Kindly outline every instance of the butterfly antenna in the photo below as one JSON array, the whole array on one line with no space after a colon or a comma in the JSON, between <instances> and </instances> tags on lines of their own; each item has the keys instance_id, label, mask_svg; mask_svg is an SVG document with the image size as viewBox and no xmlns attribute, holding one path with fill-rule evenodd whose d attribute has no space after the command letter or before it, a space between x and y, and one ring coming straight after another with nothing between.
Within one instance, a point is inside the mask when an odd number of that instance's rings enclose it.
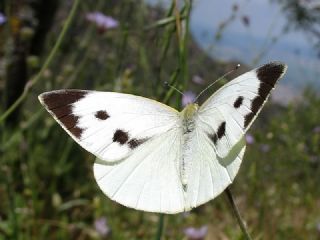
<instances>
[{"instance_id":1,"label":"butterfly antenna","mask_svg":"<svg viewBox=\"0 0 320 240\"><path fill-rule=\"evenodd\" d=\"M237 64L233 69L226 73L222 76L209 85L203 90L201 91L195 99L194 102L196 102L201 95L211 87L217 82L224 78L228 75L235 71L236 70L240 67L240 64Z\"/></svg>"},{"instance_id":2,"label":"butterfly antenna","mask_svg":"<svg viewBox=\"0 0 320 240\"><path fill-rule=\"evenodd\" d=\"M179 93L184 96L184 93L175 87L171 85L167 82L164 82L164 85L168 87L173 89Z\"/></svg>"}]
</instances>

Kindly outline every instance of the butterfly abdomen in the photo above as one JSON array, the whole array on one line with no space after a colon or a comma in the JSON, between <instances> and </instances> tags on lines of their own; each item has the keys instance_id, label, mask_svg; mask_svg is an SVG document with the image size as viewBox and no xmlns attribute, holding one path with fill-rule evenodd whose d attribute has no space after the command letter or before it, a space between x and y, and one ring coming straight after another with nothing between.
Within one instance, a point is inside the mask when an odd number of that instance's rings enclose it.
<instances>
[{"instance_id":1,"label":"butterfly abdomen","mask_svg":"<svg viewBox=\"0 0 320 240\"><path fill-rule=\"evenodd\" d=\"M181 180L183 187L183 188L186 192L188 183L187 181L188 177L186 174L186 164L192 164L186 161L188 155L189 157L191 153L191 144L192 136L194 135L195 125L195 115L197 114L198 110L198 105L196 104L190 104L185 107L181 113L181 118L183 130L183 135L182 154L180 164L180 172Z\"/></svg>"}]
</instances>

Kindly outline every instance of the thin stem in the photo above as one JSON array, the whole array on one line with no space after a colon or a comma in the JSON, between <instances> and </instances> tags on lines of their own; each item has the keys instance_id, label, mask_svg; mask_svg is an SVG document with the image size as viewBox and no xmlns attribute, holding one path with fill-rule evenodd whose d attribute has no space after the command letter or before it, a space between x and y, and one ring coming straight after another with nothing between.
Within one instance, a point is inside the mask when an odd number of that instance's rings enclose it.
<instances>
[{"instance_id":1,"label":"thin stem","mask_svg":"<svg viewBox=\"0 0 320 240\"><path fill-rule=\"evenodd\" d=\"M232 209L235 215L239 225L241 229L247 240L252 240L252 239L249 233L245 223L243 220L237 207L235 204L231 191L229 187L227 187L225 191L225 192L230 203Z\"/></svg>"},{"instance_id":2,"label":"thin stem","mask_svg":"<svg viewBox=\"0 0 320 240\"><path fill-rule=\"evenodd\" d=\"M181 21L181 15L179 11L178 10L177 0L175 0L175 6L176 24L176 28L178 37L179 53L179 67L181 70L181 74L178 78L182 80L180 81L179 81L181 88L181 89L185 89L188 78L188 67L187 63L188 51L187 46L189 35L189 25L190 15L192 7L191 2L190 0L185 0L185 4L182 12L186 17L184 22ZM181 98L177 98L177 105L180 106L181 104Z\"/></svg>"},{"instance_id":3,"label":"thin stem","mask_svg":"<svg viewBox=\"0 0 320 240\"><path fill-rule=\"evenodd\" d=\"M161 240L162 238L164 226L164 214L160 214L159 216L158 225L157 233L155 239L156 240Z\"/></svg>"},{"instance_id":4,"label":"thin stem","mask_svg":"<svg viewBox=\"0 0 320 240\"><path fill-rule=\"evenodd\" d=\"M31 87L38 82L41 77L43 73L48 67L52 61L52 60L56 54L63 40L65 35L71 24L72 19L75 15L77 8L80 2L80 0L75 0L72 7L70 12L62 29L55 44L45 62L37 75L27 83L22 94L19 97L0 117L0 123L6 119L23 101L26 97L30 91Z\"/></svg>"},{"instance_id":5,"label":"thin stem","mask_svg":"<svg viewBox=\"0 0 320 240\"><path fill-rule=\"evenodd\" d=\"M6 173L7 178L6 181L8 184L6 184L6 189L9 200L9 207L11 223L12 232L11 239L18 240L19 238L19 229L17 216L16 209L16 201L14 191L12 187L9 186L13 186L12 172L8 169L5 170L7 170L7 175Z\"/></svg>"},{"instance_id":6,"label":"thin stem","mask_svg":"<svg viewBox=\"0 0 320 240\"><path fill-rule=\"evenodd\" d=\"M145 27L144 29L145 31L150 30L154 28L157 28L164 27L177 21L178 20L176 16L171 16L163 19L161 19L150 25ZM184 15L180 15L179 18L179 20L183 20L187 17Z\"/></svg>"},{"instance_id":7,"label":"thin stem","mask_svg":"<svg viewBox=\"0 0 320 240\"><path fill-rule=\"evenodd\" d=\"M183 88L185 88L189 77L188 74L188 66L187 62L188 56L188 41L190 36L189 33L190 18L192 7L192 0L186 0L185 3L186 21L185 19L184 33L182 45L183 46L182 53L182 66L181 64L182 70L182 75L183 79L182 84L183 84Z\"/></svg>"},{"instance_id":8,"label":"thin stem","mask_svg":"<svg viewBox=\"0 0 320 240\"><path fill-rule=\"evenodd\" d=\"M169 89L171 90L165 92L163 97L160 97L161 100L162 98L162 102L167 104L169 101L169 100L173 94L174 93L173 89ZM176 81L178 76L179 76L180 69L178 69L180 68L176 69L173 73L170 78L170 83L171 85L175 84Z\"/></svg>"},{"instance_id":9,"label":"thin stem","mask_svg":"<svg viewBox=\"0 0 320 240\"><path fill-rule=\"evenodd\" d=\"M170 26L168 27L163 35L164 37L164 38L160 40L163 41L161 53L157 79L156 86L161 82L161 78L163 66L165 60L167 56L167 54L170 44L171 39L176 29L176 28L175 24L174 26ZM173 13L174 7L174 3L173 0L171 6L169 9L167 15L167 17L170 17ZM176 17L174 17L174 18L176 22Z\"/></svg>"},{"instance_id":10,"label":"thin stem","mask_svg":"<svg viewBox=\"0 0 320 240\"><path fill-rule=\"evenodd\" d=\"M179 44L181 41L181 36L182 38L181 31L181 24L180 13L178 8L178 4L177 0L174 0L174 11L176 23L176 30Z\"/></svg>"}]
</instances>

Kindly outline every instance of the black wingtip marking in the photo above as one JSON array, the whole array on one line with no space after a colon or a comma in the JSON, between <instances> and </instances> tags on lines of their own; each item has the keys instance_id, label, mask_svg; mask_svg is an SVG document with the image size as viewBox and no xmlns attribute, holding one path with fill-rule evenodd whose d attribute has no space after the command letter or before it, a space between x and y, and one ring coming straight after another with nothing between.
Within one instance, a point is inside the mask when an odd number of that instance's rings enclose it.
<instances>
[{"instance_id":1,"label":"black wingtip marking","mask_svg":"<svg viewBox=\"0 0 320 240\"><path fill-rule=\"evenodd\" d=\"M83 131L83 129L76 126L77 127L74 127L68 130L74 135L72 136L74 136L79 139L80 139Z\"/></svg>"},{"instance_id":2,"label":"black wingtip marking","mask_svg":"<svg viewBox=\"0 0 320 240\"><path fill-rule=\"evenodd\" d=\"M255 113L251 112L249 114L245 115L244 122L244 127L246 128L250 123L254 117L255 115Z\"/></svg>"},{"instance_id":3,"label":"black wingtip marking","mask_svg":"<svg viewBox=\"0 0 320 240\"><path fill-rule=\"evenodd\" d=\"M121 145L125 144L128 140L129 138L128 133L122 130L118 129L119 130L116 130L113 136L113 142L117 142Z\"/></svg>"},{"instance_id":4,"label":"black wingtip marking","mask_svg":"<svg viewBox=\"0 0 320 240\"><path fill-rule=\"evenodd\" d=\"M49 111L53 112L58 119L63 118L65 116L72 114L72 105L67 105L63 106L60 107L56 108L55 108Z\"/></svg>"},{"instance_id":5,"label":"black wingtip marking","mask_svg":"<svg viewBox=\"0 0 320 240\"><path fill-rule=\"evenodd\" d=\"M79 117L72 114L70 114L60 118L59 121L63 124L65 128L70 129L75 127L79 119Z\"/></svg>"},{"instance_id":6,"label":"black wingtip marking","mask_svg":"<svg viewBox=\"0 0 320 240\"><path fill-rule=\"evenodd\" d=\"M261 98L266 99L273 88L273 87L265 83L261 82L260 83L258 91L258 94Z\"/></svg>"},{"instance_id":7,"label":"black wingtip marking","mask_svg":"<svg viewBox=\"0 0 320 240\"><path fill-rule=\"evenodd\" d=\"M140 145L147 141L147 139L138 139L135 138L131 139L128 143L128 145L130 149L134 149Z\"/></svg>"},{"instance_id":8,"label":"black wingtip marking","mask_svg":"<svg viewBox=\"0 0 320 240\"><path fill-rule=\"evenodd\" d=\"M73 114L72 113L72 104L76 102L85 97L88 92L80 90L59 90L57 91L47 92L40 95L39 99L42 104L46 106L46 107L52 115L56 117L61 124L75 137L79 139L82 135L83 129L77 126L78 121L79 117Z\"/></svg>"},{"instance_id":9,"label":"black wingtip marking","mask_svg":"<svg viewBox=\"0 0 320 240\"><path fill-rule=\"evenodd\" d=\"M234 103L233 107L234 105L234 108L239 108L242 104L244 99L243 96L239 96Z\"/></svg>"},{"instance_id":10,"label":"black wingtip marking","mask_svg":"<svg viewBox=\"0 0 320 240\"><path fill-rule=\"evenodd\" d=\"M44 93L39 96L40 101L47 106L47 108L53 112L54 113L56 108L59 108L73 103L78 101L84 97L88 93L87 91L75 90L58 90L60 91L55 91Z\"/></svg>"},{"instance_id":11,"label":"black wingtip marking","mask_svg":"<svg viewBox=\"0 0 320 240\"><path fill-rule=\"evenodd\" d=\"M80 139L83 131L83 129L77 126L79 118L79 117L72 114L68 114L68 115L63 116L59 118L59 122L75 137L79 139Z\"/></svg>"},{"instance_id":12,"label":"black wingtip marking","mask_svg":"<svg viewBox=\"0 0 320 240\"><path fill-rule=\"evenodd\" d=\"M244 121L244 127L246 128L250 123L254 117L258 112L264 103L265 99L259 96L256 96L251 103L251 112L246 115L245 114Z\"/></svg>"},{"instance_id":13,"label":"black wingtip marking","mask_svg":"<svg viewBox=\"0 0 320 240\"><path fill-rule=\"evenodd\" d=\"M254 98L251 104L251 111L255 114L257 113L263 104L264 103L264 99L259 96L258 96Z\"/></svg>"},{"instance_id":14,"label":"black wingtip marking","mask_svg":"<svg viewBox=\"0 0 320 240\"><path fill-rule=\"evenodd\" d=\"M244 116L244 127L247 128L251 121L261 108L276 83L283 75L286 71L287 67L286 65L280 62L272 62L262 66L257 69L256 70L257 77L260 81L260 83L258 91L258 96L253 99L251 103L251 109L250 107L251 112Z\"/></svg>"},{"instance_id":15,"label":"black wingtip marking","mask_svg":"<svg viewBox=\"0 0 320 240\"><path fill-rule=\"evenodd\" d=\"M104 120L108 119L110 117L106 111L104 110L99 110L101 111L97 111L95 114L95 116L97 119Z\"/></svg>"},{"instance_id":16,"label":"black wingtip marking","mask_svg":"<svg viewBox=\"0 0 320 240\"><path fill-rule=\"evenodd\" d=\"M257 76L260 81L265 83L273 87L279 78L283 75L286 70L286 65L280 62L271 62L260 67L256 70Z\"/></svg>"}]
</instances>

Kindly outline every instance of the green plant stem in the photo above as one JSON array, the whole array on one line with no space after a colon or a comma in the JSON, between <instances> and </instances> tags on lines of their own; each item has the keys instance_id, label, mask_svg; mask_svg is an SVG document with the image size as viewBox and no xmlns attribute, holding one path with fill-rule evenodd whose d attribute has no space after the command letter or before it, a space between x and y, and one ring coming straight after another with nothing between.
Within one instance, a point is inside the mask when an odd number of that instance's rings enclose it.
<instances>
[{"instance_id":1,"label":"green plant stem","mask_svg":"<svg viewBox=\"0 0 320 240\"><path fill-rule=\"evenodd\" d=\"M183 79L182 84L183 82L183 88L185 88L189 77L188 74L188 66L187 62L188 54L188 44L189 34L190 16L192 8L192 1L190 0L185 0L185 10L186 14L185 25L185 29L183 38L182 43L183 47L182 52L182 61L181 65L182 69L182 75Z\"/></svg>"},{"instance_id":2,"label":"green plant stem","mask_svg":"<svg viewBox=\"0 0 320 240\"><path fill-rule=\"evenodd\" d=\"M168 104L170 99L172 96L175 90L172 88L169 89L171 90L166 90L166 92L164 92L160 98L161 99L163 103ZM174 85L179 75L180 70L179 68L175 70L172 74L170 78L170 85Z\"/></svg>"},{"instance_id":3,"label":"green plant stem","mask_svg":"<svg viewBox=\"0 0 320 240\"><path fill-rule=\"evenodd\" d=\"M235 215L239 225L241 229L247 240L252 240L252 239L244 222L236 205L235 204L231 191L229 187L227 187L225 191L225 192L230 203L232 209Z\"/></svg>"},{"instance_id":4,"label":"green plant stem","mask_svg":"<svg viewBox=\"0 0 320 240\"><path fill-rule=\"evenodd\" d=\"M55 44L52 49L50 53L39 72L34 78L27 82L23 92L15 102L0 116L0 123L4 121L23 101L27 96L30 91L31 87L38 82L41 77L43 73L48 67L52 61L52 60L58 51L59 48L63 40L65 35L71 24L72 20L74 17L78 6L80 2L80 0L75 0L72 7L70 12L62 29Z\"/></svg>"},{"instance_id":5,"label":"green plant stem","mask_svg":"<svg viewBox=\"0 0 320 240\"><path fill-rule=\"evenodd\" d=\"M152 30L150 29L164 27L171 24L176 22L176 20L177 20L175 16L169 16L171 17L167 17L163 19L161 19L150 25L145 27L144 30L145 31ZM185 15L181 15L180 18L180 20L184 20L186 17Z\"/></svg>"},{"instance_id":6,"label":"green plant stem","mask_svg":"<svg viewBox=\"0 0 320 240\"><path fill-rule=\"evenodd\" d=\"M161 214L159 215L158 226L156 235L155 240L161 240L162 238L164 226L164 216L165 218L164 214Z\"/></svg>"},{"instance_id":7,"label":"green plant stem","mask_svg":"<svg viewBox=\"0 0 320 240\"><path fill-rule=\"evenodd\" d=\"M185 4L182 11L182 14L186 16L186 17L183 23L181 20L181 14L178 10L178 5L177 1L175 1L176 5L175 6L175 13L177 21L176 22L176 29L178 37L179 53L179 67L181 70L181 74L179 77L180 82L179 80L180 89L185 89L187 81L188 81L188 65L187 63L188 51L187 47L189 35L189 25L190 15L192 7L191 1L189 0L184 0ZM177 98L177 105L181 107L181 98Z\"/></svg>"},{"instance_id":8,"label":"green plant stem","mask_svg":"<svg viewBox=\"0 0 320 240\"><path fill-rule=\"evenodd\" d=\"M12 186L14 186L12 174L11 170L7 169L7 178L6 180L8 184L6 184L6 190L8 197L9 201L9 205L10 221L12 230L10 234L11 235L11 239L18 240L19 238L18 221L16 211L16 203L15 194Z\"/></svg>"},{"instance_id":9,"label":"green plant stem","mask_svg":"<svg viewBox=\"0 0 320 240\"><path fill-rule=\"evenodd\" d=\"M164 36L162 40L163 41L161 53L160 57L160 61L158 70L156 86L161 82L161 76L164 62L166 58L168 50L170 45L170 41L174 32L175 32L176 26L174 25L166 28L166 30L163 35ZM172 15L174 8L174 3L173 0L171 6L169 9L167 15L167 17L170 17ZM174 24L176 21L176 17L174 17Z\"/></svg>"}]
</instances>

